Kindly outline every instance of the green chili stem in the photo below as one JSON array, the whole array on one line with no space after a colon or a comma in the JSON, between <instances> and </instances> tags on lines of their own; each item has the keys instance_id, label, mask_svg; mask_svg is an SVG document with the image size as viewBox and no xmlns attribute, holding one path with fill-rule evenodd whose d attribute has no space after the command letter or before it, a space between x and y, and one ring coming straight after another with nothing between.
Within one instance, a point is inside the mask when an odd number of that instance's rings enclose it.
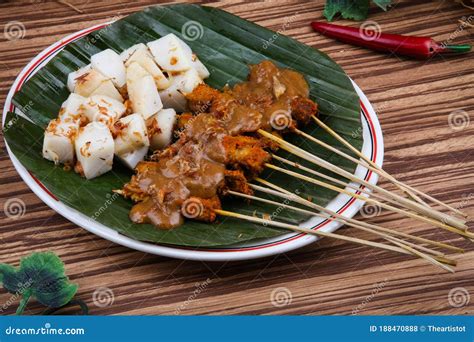
<instances>
[{"instance_id":1,"label":"green chili stem","mask_svg":"<svg viewBox=\"0 0 474 342\"><path fill-rule=\"evenodd\" d=\"M467 44L462 44L458 45L446 45L445 47L445 51L442 52L453 53L466 53L470 51L471 49L471 45Z\"/></svg>"}]
</instances>

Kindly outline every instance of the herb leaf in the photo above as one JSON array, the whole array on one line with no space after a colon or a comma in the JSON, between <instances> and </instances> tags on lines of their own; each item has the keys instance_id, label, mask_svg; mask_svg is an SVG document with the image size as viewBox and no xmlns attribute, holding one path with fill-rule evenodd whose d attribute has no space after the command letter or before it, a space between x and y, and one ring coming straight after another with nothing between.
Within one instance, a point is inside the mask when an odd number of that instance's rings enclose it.
<instances>
[{"instance_id":1,"label":"herb leaf","mask_svg":"<svg viewBox=\"0 0 474 342\"><path fill-rule=\"evenodd\" d=\"M66 304L73 298L77 291L78 285L71 283L65 273L64 264L57 255L52 252L43 252L39 253L34 253L21 259L19 269L6 264L0 264L0 281L8 292L22 296L19 306L17 310L17 314L21 315L27 304L29 299L33 296L42 304L49 307L60 307Z\"/></svg>"},{"instance_id":2,"label":"herb leaf","mask_svg":"<svg viewBox=\"0 0 474 342\"><path fill-rule=\"evenodd\" d=\"M324 11L324 15L328 21L332 21L335 15L339 13L345 19L362 20L367 19L370 2L369 0L327 0ZM392 0L373 0L374 3L385 11L386 11L391 4Z\"/></svg>"},{"instance_id":3,"label":"herb leaf","mask_svg":"<svg viewBox=\"0 0 474 342\"><path fill-rule=\"evenodd\" d=\"M348 19L359 20L363 20L367 17L368 13L369 5L369 0L327 0L324 11L324 15L328 21L332 21L336 14L340 13L343 18Z\"/></svg>"}]
</instances>

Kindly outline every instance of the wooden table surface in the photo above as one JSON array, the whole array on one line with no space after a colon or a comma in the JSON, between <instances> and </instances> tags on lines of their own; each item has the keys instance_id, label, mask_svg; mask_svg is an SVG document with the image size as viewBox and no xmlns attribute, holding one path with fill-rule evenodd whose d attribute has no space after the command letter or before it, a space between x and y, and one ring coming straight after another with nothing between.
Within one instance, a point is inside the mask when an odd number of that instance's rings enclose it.
<instances>
[{"instance_id":1,"label":"wooden table surface","mask_svg":"<svg viewBox=\"0 0 474 342\"><path fill-rule=\"evenodd\" d=\"M107 315L114 314L345 314L474 314L474 281L474 246L453 235L400 216L384 212L368 220L408 232L417 232L423 236L451 242L466 249L466 253L459 257L455 275L447 273L420 260L362 246L326 240L289 253L252 261L214 263L178 260L138 252L104 240L71 223L48 207L30 191L12 166L1 138L0 173L0 209L5 210L8 199L18 199L25 203L25 213L16 219L9 218L3 210L0 219L0 262L18 264L19 258L33 251L53 250L64 260L69 277L79 285L78 297L88 303L91 314ZM383 129L385 142L385 168L400 179L457 207L461 207L472 217L474 213L474 121L474 91L474 72L473 54L448 59L436 58L426 61L415 61L381 54L340 43L313 33L308 24L312 19L321 19L324 1L296 2L272 2L258 3L231 2L212 4L261 25L283 33L325 52L344 68L363 90L376 109ZM43 49L68 34L137 11L156 2L70 0L82 13L55 1L4 1L0 5L1 33L10 22L18 21L25 27L23 39L12 39L3 35L0 41L0 101L2 105L15 77L26 64ZM452 1L394 1L395 5L388 13L372 7L369 19L384 32L431 36L440 41L472 43L472 29L459 29L459 20L474 13ZM3 314L13 314L18 303L2 290L0 294L0 307ZM39 314L43 308L33 300L28 307L28 314ZM341 232L350 236L367 237L357 231L345 227ZM340 24L359 26L356 22L340 20Z\"/></svg>"}]
</instances>

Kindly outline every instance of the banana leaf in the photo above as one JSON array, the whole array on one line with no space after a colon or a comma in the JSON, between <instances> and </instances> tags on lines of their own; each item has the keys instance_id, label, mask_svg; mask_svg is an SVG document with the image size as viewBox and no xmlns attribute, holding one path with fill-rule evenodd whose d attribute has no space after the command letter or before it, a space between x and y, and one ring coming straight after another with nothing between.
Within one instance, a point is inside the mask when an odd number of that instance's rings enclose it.
<instances>
[{"instance_id":1,"label":"banana leaf","mask_svg":"<svg viewBox=\"0 0 474 342\"><path fill-rule=\"evenodd\" d=\"M116 162L111 172L92 180L86 180L75 174L42 158L41 152L44 129L48 122L56 116L62 103L69 94L66 84L67 74L89 63L90 56L108 47L119 52L139 42L149 42L169 33L174 33L186 41L212 74L206 83L217 88L245 80L248 74L248 66L269 58L280 66L291 68L304 74L310 86L310 97L318 103L321 118L360 149L362 142L358 136L354 138L351 133L361 129L359 99L348 77L340 67L325 54L279 33L267 29L221 10L202 6L181 4L177 5L151 7L117 21L68 45L33 76L13 98L14 105L27 116L28 121L13 113L8 113L4 135L12 151L24 166L64 203L103 224L127 236L137 240L165 244L198 247L211 247L235 244L255 239L272 237L287 233L287 231L222 217L214 225L189 220L181 227L171 230L160 230L151 225L131 223L127 215L133 203L111 193L113 189L120 189L133 173ZM292 191L298 190L301 196L312 199L316 203L325 205L338 194L331 191L311 185L278 173L266 171L263 177ZM224 209L250 215L264 216L273 215L278 208L265 204L229 198L224 200ZM286 136L287 140L351 172L356 167L340 157L295 136ZM277 220L296 224L306 220L307 216L279 208ZM312 123L302 129L331 144L336 144L333 138ZM192 25L197 29L198 36L191 39L185 29ZM305 164L292 156L281 153L281 155Z\"/></svg>"}]
</instances>

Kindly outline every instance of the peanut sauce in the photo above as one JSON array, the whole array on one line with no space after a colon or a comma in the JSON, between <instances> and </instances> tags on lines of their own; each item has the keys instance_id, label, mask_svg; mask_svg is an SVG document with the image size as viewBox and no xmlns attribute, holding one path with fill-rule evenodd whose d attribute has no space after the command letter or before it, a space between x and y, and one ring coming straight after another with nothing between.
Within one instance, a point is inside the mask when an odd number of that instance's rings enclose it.
<instances>
[{"instance_id":1,"label":"peanut sauce","mask_svg":"<svg viewBox=\"0 0 474 342\"><path fill-rule=\"evenodd\" d=\"M130 219L137 223L150 223L162 229L169 229L182 225L185 217L200 219L193 213L186 213L185 202L199 198L205 201L212 200L214 208L220 208L219 196L225 184L225 173L230 164L225 142L226 137L232 136L258 140L244 134L251 134L261 128L272 131L272 114L279 111L292 113L292 100L299 97L307 99L309 92L308 85L302 75L294 71L279 68L269 61L264 61L251 67L248 81L238 84L231 88L227 86L222 93L206 86L208 93L198 99L199 106L206 102L206 111L189 118L179 140L159 154L158 160L142 162L137 165L136 174L124 187L123 194L137 202L130 211ZM193 108L191 95L188 99L190 108ZM206 95L212 99L206 101ZM199 207L203 203L194 203ZM262 150L263 154L270 156ZM265 160L263 155L262 164Z\"/></svg>"},{"instance_id":2,"label":"peanut sauce","mask_svg":"<svg viewBox=\"0 0 474 342\"><path fill-rule=\"evenodd\" d=\"M163 158L157 162L142 162L137 167L138 174L136 183L141 191L148 195L143 201L134 205L130 213L130 219L137 223L150 223L160 228L167 229L181 225L183 221L183 216L181 212L181 206L187 198L193 196L203 198L210 198L216 196L218 187L224 180L225 165L210 159L206 154L202 144L192 142L188 142L179 150L178 154L172 157Z\"/></svg>"},{"instance_id":3,"label":"peanut sauce","mask_svg":"<svg viewBox=\"0 0 474 342\"><path fill-rule=\"evenodd\" d=\"M272 130L272 120L272 116L276 113L291 113L291 103L294 98L299 97L308 98L309 94L309 87L304 77L299 73L289 69L278 68L275 64L270 61L264 61L256 65L251 66L248 81L236 85L229 91L239 102L259 111L263 116L263 124L262 128L266 130Z\"/></svg>"}]
</instances>

